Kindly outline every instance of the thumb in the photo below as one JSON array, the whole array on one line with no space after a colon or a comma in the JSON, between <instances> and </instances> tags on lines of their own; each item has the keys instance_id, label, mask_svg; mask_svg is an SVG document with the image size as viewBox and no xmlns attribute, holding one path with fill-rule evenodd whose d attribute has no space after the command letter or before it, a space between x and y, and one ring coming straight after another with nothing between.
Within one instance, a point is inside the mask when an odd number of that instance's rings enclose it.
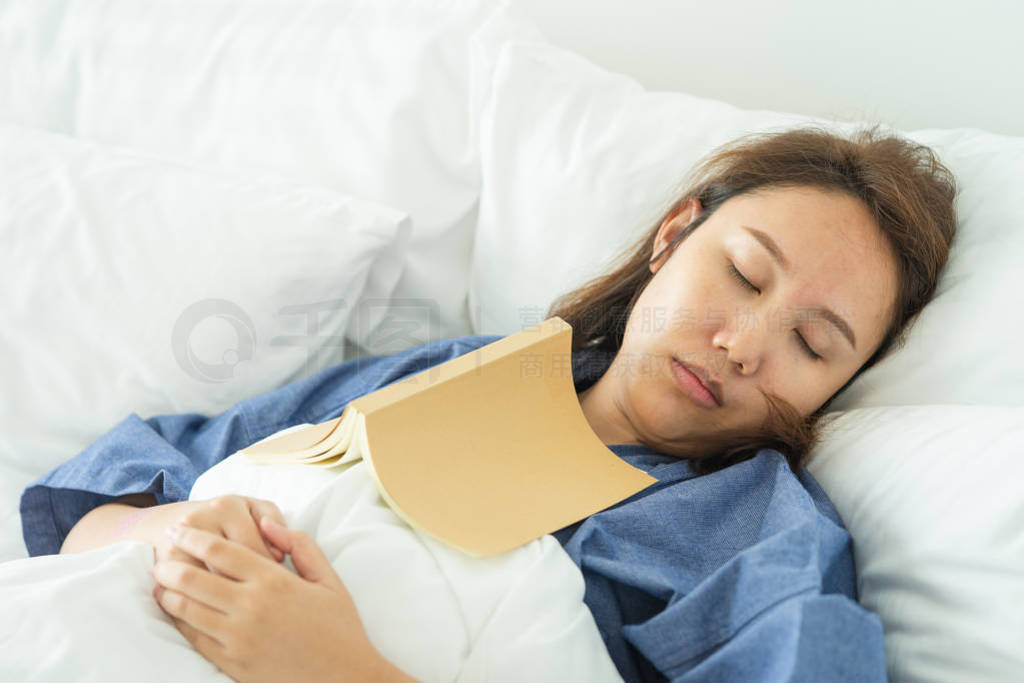
<instances>
[{"instance_id":1,"label":"thumb","mask_svg":"<svg viewBox=\"0 0 1024 683\"><path fill-rule=\"evenodd\" d=\"M283 552L290 555L298 575L304 579L334 589L344 589L342 582L321 549L309 535L299 530L292 530L278 523L267 515L260 518L260 526L264 534Z\"/></svg>"}]
</instances>

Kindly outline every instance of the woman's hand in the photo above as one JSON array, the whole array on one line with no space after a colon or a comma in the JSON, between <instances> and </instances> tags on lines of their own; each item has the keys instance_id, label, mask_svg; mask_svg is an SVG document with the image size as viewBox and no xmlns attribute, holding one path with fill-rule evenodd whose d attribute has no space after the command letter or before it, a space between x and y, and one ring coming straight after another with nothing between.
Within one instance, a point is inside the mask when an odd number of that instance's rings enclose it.
<instances>
[{"instance_id":1,"label":"woman's hand","mask_svg":"<svg viewBox=\"0 0 1024 683\"><path fill-rule=\"evenodd\" d=\"M181 526L174 542L176 548L216 570L217 574L200 569L196 564L172 560L157 562L152 571L158 584L153 593L163 609L174 618L176 626L197 651L234 679L243 683L294 681L320 682L342 678L354 681L413 680L382 658L368 639L351 596L321 550L305 532L289 530L264 517L259 528L281 551L290 554L299 576L249 548L204 530Z\"/></svg>"},{"instance_id":2,"label":"woman's hand","mask_svg":"<svg viewBox=\"0 0 1024 683\"><path fill-rule=\"evenodd\" d=\"M185 501L145 509L153 512L139 525L144 527L136 534L153 544L155 551L155 562L174 560L203 568L212 569L195 557L177 548L163 532L164 527L175 524L182 524L209 532L240 544L269 559L279 562L284 560L284 553L264 539L257 525L260 518L266 516L284 525L284 518L278 507L271 501L237 495L226 495L207 500L195 501Z\"/></svg>"}]
</instances>

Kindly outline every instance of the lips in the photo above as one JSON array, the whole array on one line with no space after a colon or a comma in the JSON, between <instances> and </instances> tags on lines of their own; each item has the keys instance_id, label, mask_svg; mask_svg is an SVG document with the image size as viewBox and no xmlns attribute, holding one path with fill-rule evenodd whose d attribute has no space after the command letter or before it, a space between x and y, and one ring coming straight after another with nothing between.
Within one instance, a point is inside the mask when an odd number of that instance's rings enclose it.
<instances>
[{"instance_id":1,"label":"lips","mask_svg":"<svg viewBox=\"0 0 1024 683\"><path fill-rule=\"evenodd\" d=\"M699 379L704 388L713 396L719 407L723 404L721 384L716 380L710 379L708 372L699 366L673 358L673 360L681 365L688 370Z\"/></svg>"}]
</instances>

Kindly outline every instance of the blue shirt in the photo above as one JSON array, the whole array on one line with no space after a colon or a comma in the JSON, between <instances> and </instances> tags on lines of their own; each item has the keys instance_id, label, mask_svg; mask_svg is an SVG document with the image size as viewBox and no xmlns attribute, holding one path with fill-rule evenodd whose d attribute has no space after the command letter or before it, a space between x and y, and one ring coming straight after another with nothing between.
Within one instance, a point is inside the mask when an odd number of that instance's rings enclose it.
<instances>
[{"instance_id":1,"label":"blue shirt","mask_svg":"<svg viewBox=\"0 0 1024 683\"><path fill-rule=\"evenodd\" d=\"M779 451L763 448L754 458L699 477L687 461L636 445L610 445L613 453L659 480L634 496L554 534L585 577L585 599L615 664L626 681L873 681L886 679L881 621L857 603L850 537L824 492L804 469L794 474ZM152 493L160 504L186 500L197 476L232 453L293 424L322 422L339 416L349 400L502 338L494 335L473 335L427 343L392 355L354 358L278 389L253 397L212 418L196 413L141 418L132 413L79 455L28 485L19 501L24 539L30 556L57 553L71 527L91 509L129 494ZM588 388L608 369L614 353L586 348L572 354L573 379L578 392Z\"/></svg>"}]
</instances>

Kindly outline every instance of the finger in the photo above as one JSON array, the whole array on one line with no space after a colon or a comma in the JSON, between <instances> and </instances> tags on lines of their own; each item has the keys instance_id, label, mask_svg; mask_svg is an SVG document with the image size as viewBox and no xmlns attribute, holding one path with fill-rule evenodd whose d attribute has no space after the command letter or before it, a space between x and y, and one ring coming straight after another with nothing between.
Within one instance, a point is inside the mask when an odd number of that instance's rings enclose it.
<instances>
[{"instance_id":1,"label":"finger","mask_svg":"<svg viewBox=\"0 0 1024 683\"><path fill-rule=\"evenodd\" d=\"M212 573L219 576L223 574L211 568L203 561L176 547L171 539L167 537L166 545L162 545L161 551L157 553L154 563L173 560L189 564Z\"/></svg>"},{"instance_id":2,"label":"finger","mask_svg":"<svg viewBox=\"0 0 1024 683\"><path fill-rule=\"evenodd\" d=\"M290 530L285 526L280 524L268 517L261 517L259 524L259 529L264 536L281 554L282 559L293 552L294 543L291 536Z\"/></svg>"},{"instance_id":3,"label":"finger","mask_svg":"<svg viewBox=\"0 0 1024 683\"><path fill-rule=\"evenodd\" d=\"M267 543L263 538L258 528L258 520L252 518L253 510L249 507L250 501L243 498L241 504L246 514L226 516L221 523L221 528L224 538L231 540L246 547L261 556L276 562L278 560L271 551Z\"/></svg>"},{"instance_id":4,"label":"finger","mask_svg":"<svg viewBox=\"0 0 1024 683\"><path fill-rule=\"evenodd\" d=\"M258 520L261 516L268 516L282 525L286 525L283 515L277 505L271 501L259 499L246 499L250 505L250 509L253 515L254 519Z\"/></svg>"},{"instance_id":5,"label":"finger","mask_svg":"<svg viewBox=\"0 0 1024 683\"><path fill-rule=\"evenodd\" d=\"M224 645L217 639L201 631L182 620L171 616L176 628L197 651L208 660L219 666L218 662L224 660L226 656Z\"/></svg>"},{"instance_id":6,"label":"finger","mask_svg":"<svg viewBox=\"0 0 1024 683\"><path fill-rule=\"evenodd\" d=\"M189 643L205 658L212 663L232 680L237 681L248 680L246 670L240 667L237 661L228 654L228 649L223 642L206 634L178 619L171 617L176 628Z\"/></svg>"},{"instance_id":7,"label":"finger","mask_svg":"<svg viewBox=\"0 0 1024 683\"><path fill-rule=\"evenodd\" d=\"M174 525L168 528L168 534L176 547L203 561L212 568L240 582L256 578L262 572L269 568L280 569L276 562L241 544L203 530L184 526Z\"/></svg>"},{"instance_id":8,"label":"finger","mask_svg":"<svg viewBox=\"0 0 1024 683\"><path fill-rule=\"evenodd\" d=\"M291 555L292 562L299 576L307 580L324 585L333 589L347 594L347 590L320 546L307 534L300 530L290 530L283 527L275 527L273 522L266 521L261 525L264 532L273 537L278 545Z\"/></svg>"},{"instance_id":9,"label":"finger","mask_svg":"<svg viewBox=\"0 0 1024 683\"><path fill-rule=\"evenodd\" d=\"M283 526L286 526L283 515L278 507L272 501L257 499L247 499L251 515L258 526L262 517L268 517L276 521ZM264 543L269 553L279 562L283 560L285 554L280 548L276 547L272 541L265 537L261 539Z\"/></svg>"},{"instance_id":10,"label":"finger","mask_svg":"<svg viewBox=\"0 0 1024 683\"><path fill-rule=\"evenodd\" d=\"M155 563L151 572L159 588L164 588L213 608L222 614L229 614L238 597L238 581L215 575L203 568L177 561L162 561Z\"/></svg>"},{"instance_id":11,"label":"finger","mask_svg":"<svg viewBox=\"0 0 1024 683\"><path fill-rule=\"evenodd\" d=\"M293 543L292 535L287 527L276 523L268 517L265 517L260 520L259 525L261 531L267 539L286 554L290 554L293 550Z\"/></svg>"},{"instance_id":12,"label":"finger","mask_svg":"<svg viewBox=\"0 0 1024 683\"><path fill-rule=\"evenodd\" d=\"M158 586L154 591L154 595L161 608L173 618L219 641L225 634L225 627L228 622L226 615L214 609L175 590Z\"/></svg>"}]
</instances>

